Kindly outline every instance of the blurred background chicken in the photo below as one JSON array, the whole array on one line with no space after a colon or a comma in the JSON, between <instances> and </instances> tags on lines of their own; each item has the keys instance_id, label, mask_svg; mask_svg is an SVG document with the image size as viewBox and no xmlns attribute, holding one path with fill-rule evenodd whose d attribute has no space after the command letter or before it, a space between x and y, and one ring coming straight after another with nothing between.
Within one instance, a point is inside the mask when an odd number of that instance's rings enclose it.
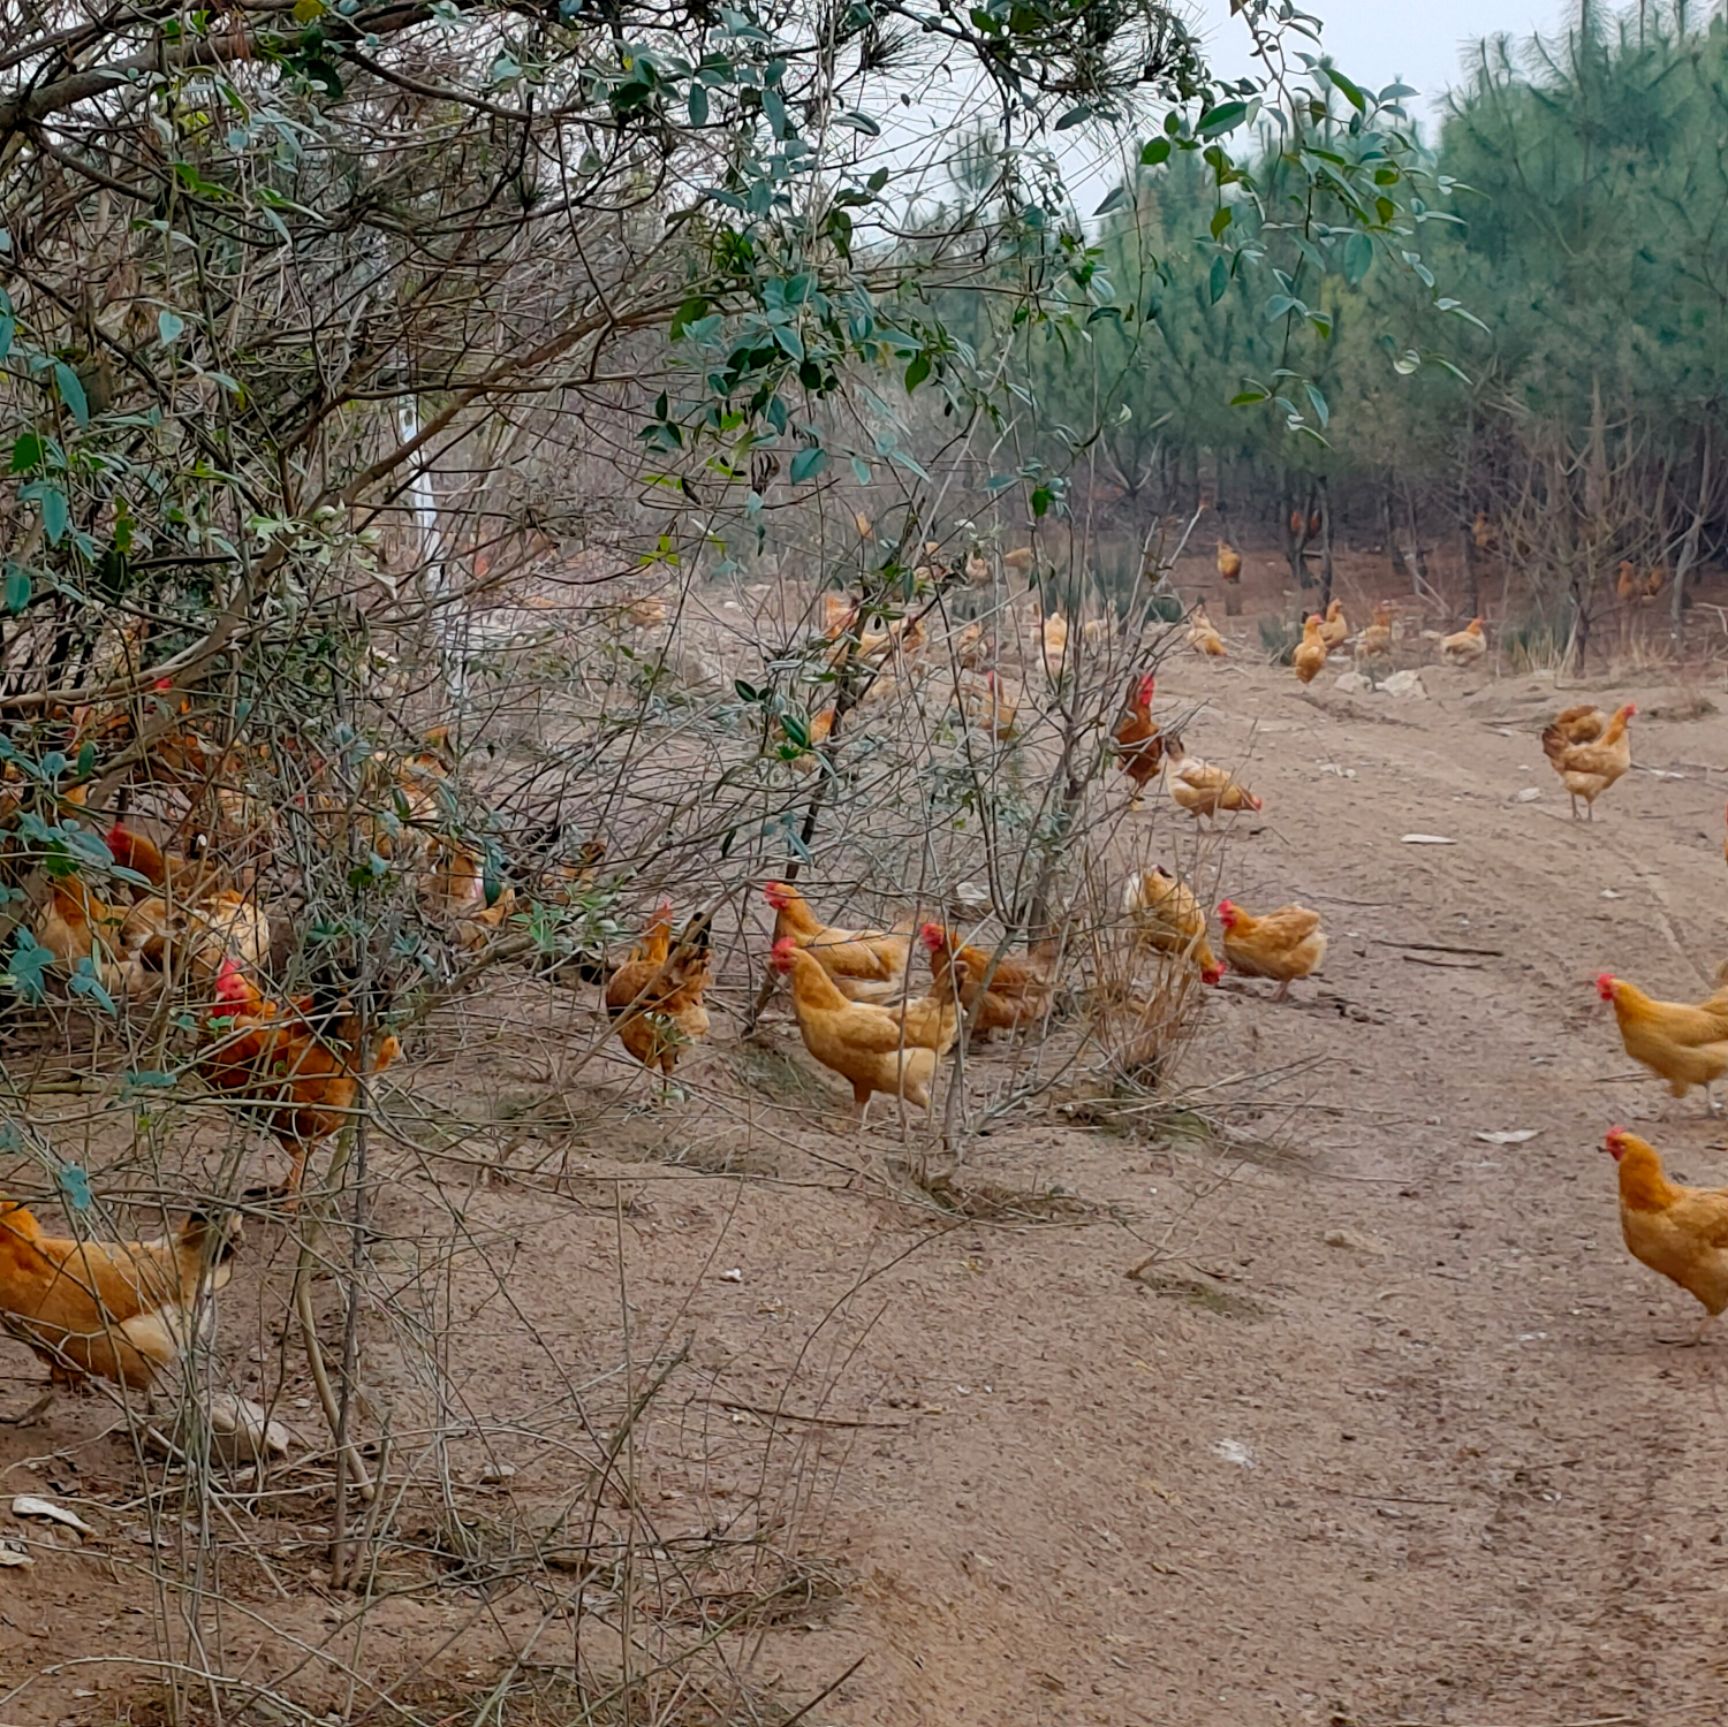
<instances>
[{"instance_id":1,"label":"blurred background chicken","mask_svg":"<svg viewBox=\"0 0 1728 1727\"><path fill-rule=\"evenodd\" d=\"M1191 616L1185 642L1196 652L1207 657L1225 657L1227 652L1225 642L1210 620L1203 606L1196 606Z\"/></svg>"},{"instance_id":2,"label":"blurred background chicken","mask_svg":"<svg viewBox=\"0 0 1728 1727\"><path fill-rule=\"evenodd\" d=\"M1322 618L1317 614L1310 614L1305 621L1302 637L1292 652L1292 662L1297 679L1305 685L1311 683L1323 670L1329 654L1328 645L1322 634Z\"/></svg>"},{"instance_id":3,"label":"blurred background chicken","mask_svg":"<svg viewBox=\"0 0 1728 1727\"><path fill-rule=\"evenodd\" d=\"M1481 617L1474 617L1461 631L1439 638L1439 653L1443 662L1460 667L1472 665L1486 653L1487 646Z\"/></svg>"},{"instance_id":4,"label":"blurred background chicken","mask_svg":"<svg viewBox=\"0 0 1728 1727\"><path fill-rule=\"evenodd\" d=\"M1319 632L1329 651L1335 651L1343 646L1349 635L1349 625L1340 599L1332 598L1320 623Z\"/></svg>"},{"instance_id":5,"label":"blurred background chicken","mask_svg":"<svg viewBox=\"0 0 1728 1727\"><path fill-rule=\"evenodd\" d=\"M1237 583L1240 579L1243 565L1241 556L1226 540L1219 538L1216 543L1215 566L1219 576L1225 583Z\"/></svg>"}]
</instances>

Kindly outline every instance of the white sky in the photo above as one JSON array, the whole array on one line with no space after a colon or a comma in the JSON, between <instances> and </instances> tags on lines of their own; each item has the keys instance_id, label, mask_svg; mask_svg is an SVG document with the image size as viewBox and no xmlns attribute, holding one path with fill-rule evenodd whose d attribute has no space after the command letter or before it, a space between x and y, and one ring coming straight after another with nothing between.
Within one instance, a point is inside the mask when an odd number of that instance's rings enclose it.
<instances>
[{"instance_id":1,"label":"white sky","mask_svg":"<svg viewBox=\"0 0 1728 1727\"><path fill-rule=\"evenodd\" d=\"M1399 80L1421 92L1408 106L1432 139L1448 88L1463 81L1463 53L1476 42L1498 33L1520 38L1562 30L1577 0L1298 0L1303 9L1320 18L1323 27L1318 49L1306 38L1289 35L1290 71L1301 71L1294 51L1324 52L1356 83L1377 90ZM1250 36L1241 21L1230 16L1228 0L1188 0L1215 71L1226 77L1250 75L1261 69L1249 52ZM1124 162L1098 158L1097 145L1076 140L1058 146L1079 213L1087 217L1123 174Z\"/></svg>"},{"instance_id":2,"label":"white sky","mask_svg":"<svg viewBox=\"0 0 1728 1727\"><path fill-rule=\"evenodd\" d=\"M1303 8L1322 19L1322 46L1346 74L1363 86L1383 87L1398 78L1423 93L1416 107L1425 119L1437 113L1446 89L1461 79L1462 50L1488 35L1506 33L1519 37L1558 31L1576 6L1564 0L1303 0ZM1247 33L1230 15L1227 0L1193 0L1194 12L1220 71L1237 76L1252 70L1252 63L1242 47Z\"/></svg>"}]
</instances>

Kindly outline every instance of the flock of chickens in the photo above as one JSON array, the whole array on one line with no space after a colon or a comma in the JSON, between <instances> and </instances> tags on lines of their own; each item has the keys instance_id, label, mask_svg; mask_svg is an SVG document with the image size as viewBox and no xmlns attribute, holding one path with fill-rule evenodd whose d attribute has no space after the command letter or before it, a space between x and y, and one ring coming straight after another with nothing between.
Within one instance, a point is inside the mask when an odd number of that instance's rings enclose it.
<instances>
[{"instance_id":1,"label":"flock of chickens","mask_svg":"<svg viewBox=\"0 0 1728 1727\"><path fill-rule=\"evenodd\" d=\"M192 1065L213 1093L262 1123L290 1156L289 1178L275 1194L293 1201L310 1155L353 1120L362 1087L400 1054L398 1039L329 987L281 1000L260 988L277 935L264 907L210 856L177 856L120 820L106 832L104 876L124 891L107 900L76 870L53 878L33 923L33 939L65 976L132 997L187 982L206 1003ZM938 1071L964 1031L980 1044L999 1032L1024 1035L1053 1016L1065 930L1033 942L1022 954L970 944L943 922L862 931L825 924L795 883L773 879L761 891L774 920L769 966L789 982L792 1011L810 1056L849 1085L859 1125L878 1094L927 1110ZM58 1387L98 1378L145 1390L185 1353L201 1296L228 1280L239 1222L195 1215L162 1240L105 1243L49 1237L24 1205L0 1200L0 1325L28 1344L51 1369L47 1392L22 1419L36 1418ZM1201 901L1181 878L1156 865L1132 874L1120 897L1136 946L1169 956L1176 977L1216 986L1228 971L1277 983L1275 1001L1320 968L1328 943L1318 913L1296 903L1254 915L1226 897L1217 904L1220 957ZM483 947L517 908L514 891L491 880L478 853L436 832L439 785L454 767L447 736L436 732L407 760L372 764L397 817L364 835L368 848L415 873L423 906L441 918L459 946ZM588 968L622 1048L669 1087L682 1053L709 1034L710 912L678 926L663 902L622 962ZM1606 1142L1618 1163L1625 1242L1637 1257L1693 1293L1711 1318L1728 1306L1728 1194L1673 1185L1649 1143L1617 1127ZM1134 678L1110 735L1113 758L1137 808L1161 775L1173 805L1199 824L1263 807L1231 771L1199 759L1153 717L1155 674ZM1598 991L1613 1008L1626 1052L1683 1096L1728 1074L1728 983L1699 1005L1660 1001L1605 973ZM1629 770L1632 703L1613 711L1570 707L1542 732L1543 749L1573 802L1586 811ZM1340 602L1308 620L1292 660L1304 684L1350 639ZM974 687L973 717L999 736L1013 729L993 668ZM862 651L904 661L919 643L915 620L863 640ZM188 781L216 782L209 749L188 732L159 757L186 756ZM1468 665L1487 651L1480 620L1439 642L1442 658ZM308 821L354 822L356 811L320 797L315 776L301 799ZM1187 643L1209 659L1228 650L1200 607L1188 617ZM1384 606L1355 641L1358 655L1388 652L1393 620ZM567 890L591 885L602 848L592 842L568 873ZM834 721L833 709L790 738L803 751L822 742ZM1067 624L1044 619L1043 653L1067 654ZM855 612L829 602L830 640L856 625ZM1219 574L1236 580L1241 561L1221 543ZM929 974L920 992L911 981L914 953Z\"/></svg>"}]
</instances>

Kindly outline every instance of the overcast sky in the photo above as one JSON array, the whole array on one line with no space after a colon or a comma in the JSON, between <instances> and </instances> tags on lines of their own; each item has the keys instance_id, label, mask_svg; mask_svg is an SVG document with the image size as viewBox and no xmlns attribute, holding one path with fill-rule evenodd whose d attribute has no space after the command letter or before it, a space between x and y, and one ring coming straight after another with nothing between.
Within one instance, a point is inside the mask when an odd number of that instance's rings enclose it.
<instances>
[{"instance_id":1,"label":"overcast sky","mask_svg":"<svg viewBox=\"0 0 1728 1727\"><path fill-rule=\"evenodd\" d=\"M1304 9L1319 17L1323 23L1322 45L1344 72L1360 84L1383 87L1398 77L1423 93L1419 108L1425 119L1436 113L1447 88L1461 79L1461 52L1470 44L1496 32L1519 36L1558 30L1576 6L1566 0L1305 0ZM1230 15L1227 0L1190 0L1220 71L1234 76L1249 72L1253 65L1243 48L1248 33Z\"/></svg>"},{"instance_id":2,"label":"overcast sky","mask_svg":"<svg viewBox=\"0 0 1728 1727\"><path fill-rule=\"evenodd\" d=\"M1378 89L1399 80L1421 92L1408 105L1432 140L1448 89L1463 80L1463 52L1486 36L1503 33L1518 37L1561 30L1578 0L1305 0L1305 7L1323 21L1320 49L1358 84ZM1104 149L1078 132L1056 143L1077 209L1086 217L1121 179L1128 164L1120 145ZM1226 77L1247 76L1261 70L1248 51L1250 36L1240 20L1230 16L1228 0L1188 0L1189 14L1203 35L1213 70ZM1296 49L1312 49L1306 38L1288 37L1291 73L1301 71Z\"/></svg>"}]
</instances>

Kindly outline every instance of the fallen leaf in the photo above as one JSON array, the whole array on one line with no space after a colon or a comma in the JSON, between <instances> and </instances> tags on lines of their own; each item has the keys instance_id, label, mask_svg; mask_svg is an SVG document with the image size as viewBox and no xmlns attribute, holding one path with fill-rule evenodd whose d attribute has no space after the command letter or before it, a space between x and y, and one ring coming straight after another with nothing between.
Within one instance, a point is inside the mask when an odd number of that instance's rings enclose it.
<instances>
[{"instance_id":1,"label":"fallen leaf","mask_svg":"<svg viewBox=\"0 0 1728 1727\"><path fill-rule=\"evenodd\" d=\"M1478 1141L1498 1146L1521 1144L1536 1138L1540 1130L1524 1130L1477 1131L1473 1136Z\"/></svg>"}]
</instances>

